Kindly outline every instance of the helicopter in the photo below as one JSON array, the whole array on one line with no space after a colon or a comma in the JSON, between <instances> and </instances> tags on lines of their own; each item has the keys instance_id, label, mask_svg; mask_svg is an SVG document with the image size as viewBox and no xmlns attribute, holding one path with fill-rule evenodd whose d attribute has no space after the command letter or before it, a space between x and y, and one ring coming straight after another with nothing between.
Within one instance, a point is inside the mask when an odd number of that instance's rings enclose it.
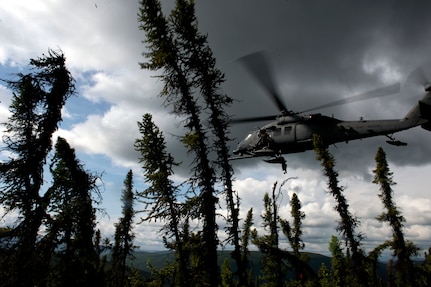
<instances>
[{"instance_id":1,"label":"helicopter","mask_svg":"<svg viewBox=\"0 0 431 287\"><path fill-rule=\"evenodd\" d=\"M363 100L391 95L400 91L399 83L374 90L348 98L343 99L300 112L294 112L287 109L276 89L271 77L269 68L262 52L256 52L239 59L262 85L280 111L279 115L264 116L231 120L233 124L247 122L272 121L262 127L250 132L237 146L233 151L234 156L229 159L233 160L260 157L265 157L264 162L281 164L284 172L286 172L286 159L281 155L302 152L313 149L313 135L319 135L321 139L327 146L341 142L348 142L354 140L378 136L384 136L388 138L387 143L396 146L405 146L408 144L397 140L393 137L394 133L420 126L426 130L431 131L431 86L426 81L424 71L419 67L408 77L425 87L425 95L407 112L403 118L383 120L361 120L346 121L317 113L308 114L309 112L329 107L348 103Z\"/></svg>"}]
</instances>

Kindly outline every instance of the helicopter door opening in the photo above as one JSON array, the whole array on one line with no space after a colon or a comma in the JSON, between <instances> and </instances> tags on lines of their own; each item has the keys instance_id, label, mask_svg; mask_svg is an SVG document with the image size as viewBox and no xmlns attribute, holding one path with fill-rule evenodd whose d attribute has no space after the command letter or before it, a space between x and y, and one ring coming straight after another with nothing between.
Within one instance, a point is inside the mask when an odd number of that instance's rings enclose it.
<instances>
[{"instance_id":1,"label":"helicopter door opening","mask_svg":"<svg viewBox=\"0 0 431 287\"><path fill-rule=\"evenodd\" d=\"M296 139L298 142L309 141L310 141L312 137L313 131L311 128L306 125L302 124L297 124L295 128L296 128L295 133Z\"/></svg>"}]
</instances>

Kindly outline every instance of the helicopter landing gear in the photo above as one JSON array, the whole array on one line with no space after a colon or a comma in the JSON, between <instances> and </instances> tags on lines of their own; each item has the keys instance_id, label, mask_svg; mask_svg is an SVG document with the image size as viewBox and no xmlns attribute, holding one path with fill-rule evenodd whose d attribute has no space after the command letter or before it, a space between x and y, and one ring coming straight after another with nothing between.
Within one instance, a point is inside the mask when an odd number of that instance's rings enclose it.
<instances>
[{"instance_id":1,"label":"helicopter landing gear","mask_svg":"<svg viewBox=\"0 0 431 287\"><path fill-rule=\"evenodd\" d=\"M281 164L284 174L286 174L287 170L287 165L286 161L284 157L280 155L276 155L273 157L268 159L264 159L265 162L270 163L277 163Z\"/></svg>"},{"instance_id":2,"label":"helicopter landing gear","mask_svg":"<svg viewBox=\"0 0 431 287\"><path fill-rule=\"evenodd\" d=\"M394 137L389 135L384 135L390 139L386 141L389 145L390 144L396 146L407 146L407 143L399 141L400 140L395 140L395 138Z\"/></svg>"}]
</instances>

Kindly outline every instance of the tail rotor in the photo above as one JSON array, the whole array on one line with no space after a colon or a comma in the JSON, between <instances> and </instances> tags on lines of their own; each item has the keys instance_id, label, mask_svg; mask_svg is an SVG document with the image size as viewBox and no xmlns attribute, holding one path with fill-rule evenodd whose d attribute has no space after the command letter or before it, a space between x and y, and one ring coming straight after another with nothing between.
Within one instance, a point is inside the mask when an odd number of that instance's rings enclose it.
<instances>
[{"instance_id":1,"label":"tail rotor","mask_svg":"<svg viewBox=\"0 0 431 287\"><path fill-rule=\"evenodd\" d=\"M425 70L424 66L419 66L419 67L412 71L410 75L407 77L406 82L415 85L417 85L424 88L425 91L430 92L431 90L431 82L427 73Z\"/></svg>"}]
</instances>

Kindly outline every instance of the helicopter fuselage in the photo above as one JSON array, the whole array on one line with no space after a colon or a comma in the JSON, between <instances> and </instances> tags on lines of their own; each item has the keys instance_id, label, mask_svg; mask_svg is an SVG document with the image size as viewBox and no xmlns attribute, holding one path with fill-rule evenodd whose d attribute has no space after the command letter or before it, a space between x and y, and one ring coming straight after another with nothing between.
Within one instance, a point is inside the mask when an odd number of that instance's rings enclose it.
<instances>
[{"instance_id":1,"label":"helicopter fuselage","mask_svg":"<svg viewBox=\"0 0 431 287\"><path fill-rule=\"evenodd\" d=\"M314 134L318 134L327 145L381 135L388 135L420 125L429 121L418 117L388 120L372 120L344 121L319 114L306 116L295 116L281 117L276 121L270 123L258 130L253 131L243 140L238 144L237 149L232 152L237 155L246 155L254 157L261 156L271 156L283 154L295 153L313 149L312 139Z\"/></svg>"}]
</instances>

